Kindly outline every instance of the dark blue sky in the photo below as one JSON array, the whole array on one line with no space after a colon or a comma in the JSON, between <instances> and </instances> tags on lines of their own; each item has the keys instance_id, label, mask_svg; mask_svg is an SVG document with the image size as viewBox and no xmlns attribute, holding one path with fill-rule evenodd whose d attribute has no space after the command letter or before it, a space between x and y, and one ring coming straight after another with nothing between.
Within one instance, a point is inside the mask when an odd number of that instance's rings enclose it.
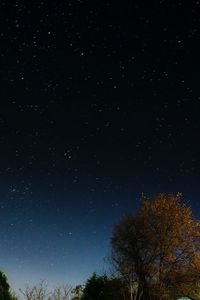
<instances>
[{"instance_id":1,"label":"dark blue sky","mask_svg":"<svg viewBox=\"0 0 200 300\"><path fill-rule=\"evenodd\" d=\"M200 154L199 132L200 128L199 110L200 106L199 69L200 38L199 1L191 1L187 5L182 1L154 1L148 4L143 1L124 1L120 3L110 0L98 1L71 1L1 1L0 8L0 72L1 82L0 95L1 99L0 122L0 237L0 268L6 272L12 285L16 290L27 282L38 281L42 278L49 280L51 286L60 283L82 284L93 271L103 271L109 267L103 260L110 252L109 242L113 225L125 213L137 211L142 192L148 196L161 192L171 193L182 192L184 199L190 203L197 218L200 214L199 202Z\"/></svg>"}]
</instances>

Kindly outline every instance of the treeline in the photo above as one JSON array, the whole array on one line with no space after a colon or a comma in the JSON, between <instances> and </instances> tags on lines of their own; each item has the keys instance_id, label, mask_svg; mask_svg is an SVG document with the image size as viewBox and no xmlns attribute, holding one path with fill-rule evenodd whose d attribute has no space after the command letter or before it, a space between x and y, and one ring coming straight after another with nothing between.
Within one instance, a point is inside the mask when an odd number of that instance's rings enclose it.
<instances>
[{"instance_id":1,"label":"treeline","mask_svg":"<svg viewBox=\"0 0 200 300\"><path fill-rule=\"evenodd\" d=\"M20 290L23 300L124 300L175 300L181 297L189 297L183 299L191 299L196 300L200 299L200 222L193 217L191 208L185 204L181 197L180 193L173 195L160 194L150 198L142 196L140 208L137 214L131 214L124 217L114 226L111 241L111 255L110 259L113 271L112 276L92 274L83 286L79 285L74 288L67 286L57 287L50 293L47 292L47 287L44 281L33 287L27 286L24 291ZM0 280L0 300L17 300L16 296L11 294L9 288L5 275L1 273Z\"/></svg>"}]
</instances>

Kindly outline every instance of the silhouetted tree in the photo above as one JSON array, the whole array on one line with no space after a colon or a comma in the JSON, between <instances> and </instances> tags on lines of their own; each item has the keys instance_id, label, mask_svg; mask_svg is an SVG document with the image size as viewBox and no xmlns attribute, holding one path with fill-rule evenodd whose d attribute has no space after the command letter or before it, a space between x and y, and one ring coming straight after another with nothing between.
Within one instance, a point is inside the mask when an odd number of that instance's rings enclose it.
<instances>
[{"instance_id":1,"label":"silhouetted tree","mask_svg":"<svg viewBox=\"0 0 200 300\"><path fill-rule=\"evenodd\" d=\"M83 286L82 285L78 285L74 287L72 291L72 295L73 295L72 299L75 300L80 300L82 298L83 290Z\"/></svg>"},{"instance_id":2,"label":"silhouetted tree","mask_svg":"<svg viewBox=\"0 0 200 300\"><path fill-rule=\"evenodd\" d=\"M107 277L105 288L105 296L106 300L122 300L123 298L124 291L122 283L120 279L118 278L109 278Z\"/></svg>"},{"instance_id":3,"label":"silhouetted tree","mask_svg":"<svg viewBox=\"0 0 200 300\"><path fill-rule=\"evenodd\" d=\"M41 280L40 282L34 285L26 285L25 289L20 289L20 291L22 295L24 300L69 300L71 299L71 295L72 287L69 285L63 285L55 287L51 292L49 291L48 290L48 286L46 281L45 280Z\"/></svg>"},{"instance_id":4,"label":"silhouetted tree","mask_svg":"<svg viewBox=\"0 0 200 300\"><path fill-rule=\"evenodd\" d=\"M15 300L16 298L15 296L11 294L10 290L10 286L7 279L6 275L2 272L0 270L0 300Z\"/></svg>"},{"instance_id":5,"label":"silhouetted tree","mask_svg":"<svg viewBox=\"0 0 200 300\"><path fill-rule=\"evenodd\" d=\"M81 299L86 300L118 300L122 299L121 287L121 283L119 279L115 278L109 278L105 275L100 276L95 273L92 274L92 275L87 281L83 290L83 294Z\"/></svg>"},{"instance_id":6,"label":"silhouetted tree","mask_svg":"<svg viewBox=\"0 0 200 300\"><path fill-rule=\"evenodd\" d=\"M54 289L53 291L48 298L48 300L69 300L71 299L71 295L72 287L68 285L61 285L63 286L59 286L55 288Z\"/></svg>"},{"instance_id":7,"label":"silhouetted tree","mask_svg":"<svg viewBox=\"0 0 200 300\"><path fill-rule=\"evenodd\" d=\"M92 274L92 275L87 281L83 290L83 294L82 299L85 300L104 300L105 298L105 292L106 280L106 276L99 276L95 273Z\"/></svg>"},{"instance_id":8,"label":"silhouetted tree","mask_svg":"<svg viewBox=\"0 0 200 300\"><path fill-rule=\"evenodd\" d=\"M34 285L26 285L25 289L24 290L20 289L20 291L23 296L24 300L46 300L49 295L49 293L47 291L47 284L45 280L41 280L38 284Z\"/></svg>"},{"instance_id":9,"label":"silhouetted tree","mask_svg":"<svg viewBox=\"0 0 200 300\"><path fill-rule=\"evenodd\" d=\"M200 281L200 225L199 221L193 219L191 209L182 202L180 194L174 195L169 195L161 194L151 199L143 198L141 207L137 215L130 215L123 218L114 228L112 239L112 258L117 271L121 275L126 286L131 300L144 299L175 299L180 295L190 295L195 297Z\"/></svg>"}]
</instances>

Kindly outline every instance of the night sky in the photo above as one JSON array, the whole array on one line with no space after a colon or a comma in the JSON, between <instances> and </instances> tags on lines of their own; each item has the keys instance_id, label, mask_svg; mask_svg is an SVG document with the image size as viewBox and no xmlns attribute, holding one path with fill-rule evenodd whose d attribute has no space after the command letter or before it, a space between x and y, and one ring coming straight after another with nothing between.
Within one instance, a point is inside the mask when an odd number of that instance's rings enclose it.
<instances>
[{"instance_id":1,"label":"night sky","mask_svg":"<svg viewBox=\"0 0 200 300\"><path fill-rule=\"evenodd\" d=\"M155 1L129 0L118 1L110 0L90 0L19 1L1 0L0 5L0 202L0 269L5 271L13 288L17 290L25 284L47 279L51 286L64 283L76 284L84 282L93 271L101 272L108 268L103 259L110 254L109 242L113 225L120 217L129 212L136 212L140 202L141 193L150 196L160 192L173 193L180 191L190 204L196 217L200 217L200 140L200 1L166 0Z\"/></svg>"}]
</instances>

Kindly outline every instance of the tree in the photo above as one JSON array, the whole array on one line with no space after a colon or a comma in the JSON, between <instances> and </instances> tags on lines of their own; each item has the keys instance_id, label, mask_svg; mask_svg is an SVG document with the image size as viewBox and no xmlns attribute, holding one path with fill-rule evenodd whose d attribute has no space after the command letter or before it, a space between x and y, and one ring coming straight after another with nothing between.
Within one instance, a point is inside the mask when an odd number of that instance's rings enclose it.
<instances>
[{"instance_id":1,"label":"tree","mask_svg":"<svg viewBox=\"0 0 200 300\"><path fill-rule=\"evenodd\" d=\"M123 298L123 288L121 280L118 278L109 278L107 277L105 288L105 296L106 300L122 300Z\"/></svg>"},{"instance_id":2,"label":"tree","mask_svg":"<svg viewBox=\"0 0 200 300\"><path fill-rule=\"evenodd\" d=\"M14 299L14 295L13 297L10 291L10 286L7 279L6 275L2 272L0 270L0 300L12 300Z\"/></svg>"},{"instance_id":3,"label":"tree","mask_svg":"<svg viewBox=\"0 0 200 300\"><path fill-rule=\"evenodd\" d=\"M87 281L83 290L83 294L82 299L85 300L104 300L105 298L104 292L105 290L106 280L106 276L99 276L95 273L92 274L92 275Z\"/></svg>"},{"instance_id":4,"label":"tree","mask_svg":"<svg viewBox=\"0 0 200 300\"><path fill-rule=\"evenodd\" d=\"M68 285L61 285L63 286L59 286L55 288L48 298L48 300L67 300L71 299L71 295L72 287Z\"/></svg>"},{"instance_id":5,"label":"tree","mask_svg":"<svg viewBox=\"0 0 200 300\"><path fill-rule=\"evenodd\" d=\"M181 201L181 194L172 195L161 194L149 199L143 197L141 206L137 214L124 217L114 228L111 241L112 247L112 257L116 270L121 276L126 285L131 300L135 299L176 299L176 297L184 295L189 295L196 299L200 282L200 222L192 218L192 210Z\"/></svg>"},{"instance_id":6,"label":"tree","mask_svg":"<svg viewBox=\"0 0 200 300\"><path fill-rule=\"evenodd\" d=\"M118 300L122 299L121 285L121 281L119 279L115 278L109 278L105 275L100 276L95 273L93 273L91 277L87 280L86 284L83 290L83 294L81 298L81 299L86 300Z\"/></svg>"},{"instance_id":7,"label":"tree","mask_svg":"<svg viewBox=\"0 0 200 300\"><path fill-rule=\"evenodd\" d=\"M46 300L48 295L49 295L47 291L47 285L46 281L42 280L37 284L32 286L27 284L24 290L20 289L21 294L22 293L24 300Z\"/></svg>"},{"instance_id":8,"label":"tree","mask_svg":"<svg viewBox=\"0 0 200 300\"><path fill-rule=\"evenodd\" d=\"M78 285L74 287L72 291L73 297L72 299L75 300L80 300L82 296L83 292L83 286L82 285Z\"/></svg>"},{"instance_id":9,"label":"tree","mask_svg":"<svg viewBox=\"0 0 200 300\"><path fill-rule=\"evenodd\" d=\"M47 283L45 280L41 280L40 282L34 285L26 285L25 289L23 290L20 289L21 294L23 295L23 299L26 300L67 300L71 299L71 295L72 287L66 284L67 285L58 286L53 289L53 291L49 292Z\"/></svg>"}]
</instances>

